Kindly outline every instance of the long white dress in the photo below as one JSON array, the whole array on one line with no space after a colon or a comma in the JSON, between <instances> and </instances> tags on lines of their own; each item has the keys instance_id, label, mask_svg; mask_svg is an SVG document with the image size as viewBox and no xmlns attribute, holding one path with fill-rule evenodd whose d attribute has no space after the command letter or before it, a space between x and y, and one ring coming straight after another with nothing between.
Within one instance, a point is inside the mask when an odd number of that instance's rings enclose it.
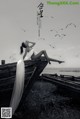
<instances>
[{"instance_id":1,"label":"long white dress","mask_svg":"<svg viewBox=\"0 0 80 119\"><path fill-rule=\"evenodd\" d=\"M19 104L22 97L23 92L24 88L25 74L25 69L23 57L22 55L20 59L17 63L16 72L16 76L13 89L12 95L10 103L10 107L12 107L12 114L14 114ZM25 60L31 59L31 56L34 52L33 48L27 55L25 58ZM36 52L35 53L36 55Z\"/></svg>"},{"instance_id":2,"label":"long white dress","mask_svg":"<svg viewBox=\"0 0 80 119\"><path fill-rule=\"evenodd\" d=\"M10 105L11 108L12 106L12 114L14 114L18 106L22 96L24 87L25 75L25 73L24 62L22 58L17 62L16 72L16 76L13 89L11 100Z\"/></svg>"}]
</instances>

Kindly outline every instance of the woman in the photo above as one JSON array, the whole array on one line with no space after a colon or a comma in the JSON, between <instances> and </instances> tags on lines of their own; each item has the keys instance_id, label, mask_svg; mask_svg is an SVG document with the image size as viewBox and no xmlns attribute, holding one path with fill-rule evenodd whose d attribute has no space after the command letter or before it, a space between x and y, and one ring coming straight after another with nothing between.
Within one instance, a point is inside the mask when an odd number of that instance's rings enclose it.
<instances>
[{"instance_id":1,"label":"woman","mask_svg":"<svg viewBox=\"0 0 80 119\"><path fill-rule=\"evenodd\" d=\"M51 64L50 61L58 62L59 63L63 63L65 61L54 60L56 59L49 58L45 50L43 50L37 54L35 54L34 50L31 55L31 59L33 60L40 59L42 56L43 54L44 56L49 63L50 64ZM20 48L20 52L22 55L23 51L23 48L25 48L25 52L23 56L23 60L26 56L32 49L35 44L34 42L26 41L27 42L23 42ZM31 45L30 46L30 44L31 44Z\"/></svg>"},{"instance_id":2,"label":"woman","mask_svg":"<svg viewBox=\"0 0 80 119\"><path fill-rule=\"evenodd\" d=\"M23 51L23 48L25 48L25 52L23 56L23 60L26 56L32 49L35 44L36 43L32 42L26 41L27 42L22 42L22 44L20 48L20 52L22 55ZM32 45L29 45L30 44ZM33 54L33 53L32 52L32 54Z\"/></svg>"}]
</instances>

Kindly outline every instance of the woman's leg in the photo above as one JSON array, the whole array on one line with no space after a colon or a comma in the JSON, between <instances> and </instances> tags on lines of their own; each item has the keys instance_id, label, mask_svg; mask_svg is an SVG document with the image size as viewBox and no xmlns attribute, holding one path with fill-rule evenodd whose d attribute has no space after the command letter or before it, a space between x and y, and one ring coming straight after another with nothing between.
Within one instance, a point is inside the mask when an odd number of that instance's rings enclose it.
<instances>
[{"instance_id":1,"label":"woman's leg","mask_svg":"<svg viewBox=\"0 0 80 119\"><path fill-rule=\"evenodd\" d=\"M42 55L44 55L44 56L49 63L50 63L49 57L48 56L45 50L42 50L42 51L37 54L38 55L34 55L33 54L32 59L37 59L41 58Z\"/></svg>"},{"instance_id":2,"label":"woman's leg","mask_svg":"<svg viewBox=\"0 0 80 119\"><path fill-rule=\"evenodd\" d=\"M59 63L64 63L64 61L57 60L52 58L48 57L47 53L44 49L42 52L42 55L43 53L45 57L48 61L50 65L51 64L50 61L58 62Z\"/></svg>"},{"instance_id":3,"label":"woman's leg","mask_svg":"<svg viewBox=\"0 0 80 119\"><path fill-rule=\"evenodd\" d=\"M41 58L42 55L44 55L44 56L49 63L50 64L51 64L50 61L58 62L59 63L63 63L65 61L60 61L55 59L49 58L45 50L43 50L36 55L33 54L32 59L37 59Z\"/></svg>"},{"instance_id":4,"label":"woman's leg","mask_svg":"<svg viewBox=\"0 0 80 119\"><path fill-rule=\"evenodd\" d=\"M42 51L40 52L39 53L35 55L34 53L32 54L31 59L40 59L42 54Z\"/></svg>"},{"instance_id":5,"label":"woman's leg","mask_svg":"<svg viewBox=\"0 0 80 119\"><path fill-rule=\"evenodd\" d=\"M60 63L64 63L64 61L57 60L55 59L49 58L50 61L52 61Z\"/></svg>"}]
</instances>

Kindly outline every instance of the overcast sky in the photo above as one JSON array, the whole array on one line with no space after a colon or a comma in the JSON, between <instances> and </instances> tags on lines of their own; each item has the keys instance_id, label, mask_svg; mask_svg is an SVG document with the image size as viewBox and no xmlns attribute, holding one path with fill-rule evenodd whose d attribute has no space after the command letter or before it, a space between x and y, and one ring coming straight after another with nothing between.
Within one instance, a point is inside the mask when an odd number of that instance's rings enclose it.
<instances>
[{"instance_id":1,"label":"overcast sky","mask_svg":"<svg viewBox=\"0 0 80 119\"><path fill-rule=\"evenodd\" d=\"M80 5L69 5L63 6L49 5L47 4L47 0L7 0L0 0L0 60L2 59L6 59L6 62L13 62L18 60L19 58L19 48L22 41L31 40L29 41L34 41L36 42L36 46L33 48L38 52L43 49L45 49L50 57L58 59L63 60L66 62L63 64L52 63L51 67L80 67ZM38 38L38 34L37 17L37 7L40 2L42 2L44 3L43 14L42 23L41 34L40 38Z\"/></svg>"}]
</instances>

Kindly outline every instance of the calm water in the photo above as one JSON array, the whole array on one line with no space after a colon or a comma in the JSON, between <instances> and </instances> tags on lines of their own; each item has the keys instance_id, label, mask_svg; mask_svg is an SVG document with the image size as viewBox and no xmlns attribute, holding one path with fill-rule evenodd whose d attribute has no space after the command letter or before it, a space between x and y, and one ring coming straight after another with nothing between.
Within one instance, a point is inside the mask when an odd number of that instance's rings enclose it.
<instances>
[{"instance_id":1,"label":"calm water","mask_svg":"<svg viewBox=\"0 0 80 119\"><path fill-rule=\"evenodd\" d=\"M61 74L66 75L79 76L80 76L80 68L45 68L43 72L43 73L47 73L51 74L49 73L53 74L57 73L59 76Z\"/></svg>"}]
</instances>

